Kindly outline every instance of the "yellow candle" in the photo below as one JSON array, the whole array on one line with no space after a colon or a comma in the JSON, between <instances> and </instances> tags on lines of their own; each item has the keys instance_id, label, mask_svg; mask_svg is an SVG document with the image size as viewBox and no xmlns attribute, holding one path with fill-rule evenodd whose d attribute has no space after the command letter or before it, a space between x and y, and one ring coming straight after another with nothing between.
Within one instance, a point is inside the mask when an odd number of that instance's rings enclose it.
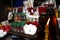
<instances>
[{"instance_id":1,"label":"yellow candle","mask_svg":"<svg viewBox=\"0 0 60 40\"><path fill-rule=\"evenodd\" d=\"M45 28L45 40L48 40L49 32L49 25L46 25Z\"/></svg>"},{"instance_id":2,"label":"yellow candle","mask_svg":"<svg viewBox=\"0 0 60 40\"><path fill-rule=\"evenodd\" d=\"M48 39L49 33L49 24L50 18L49 18L45 26L45 40L50 40Z\"/></svg>"}]
</instances>

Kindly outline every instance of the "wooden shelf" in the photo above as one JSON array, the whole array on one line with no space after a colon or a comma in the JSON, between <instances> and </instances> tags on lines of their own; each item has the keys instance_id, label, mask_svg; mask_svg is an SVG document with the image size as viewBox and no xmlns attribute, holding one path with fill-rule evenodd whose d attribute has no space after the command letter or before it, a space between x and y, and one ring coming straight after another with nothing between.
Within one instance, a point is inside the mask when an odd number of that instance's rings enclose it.
<instances>
[{"instance_id":1,"label":"wooden shelf","mask_svg":"<svg viewBox=\"0 0 60 40\"><path fill-rule=\"evenodd\" d=\"M34 35L30 35L22 33L19 33L10 31L10 32L7 33L11 34L23 37L24 39L24 37L27 38L33 39L37 39L37 35L36 34Z\"/></svg>"}]
</instances>

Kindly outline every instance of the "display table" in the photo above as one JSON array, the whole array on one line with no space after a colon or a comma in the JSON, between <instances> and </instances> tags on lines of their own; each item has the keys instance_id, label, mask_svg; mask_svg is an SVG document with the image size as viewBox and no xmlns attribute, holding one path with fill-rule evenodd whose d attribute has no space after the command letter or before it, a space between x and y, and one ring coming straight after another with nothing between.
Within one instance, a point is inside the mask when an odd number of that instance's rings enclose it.
<instances>
[{"instance_id":1,"label":"display table","mask_svg":"<svg viewBox=\"0 0 60 40\"><path fill-rule=\"evenodd\" d=\"M37 40L37 34L33 35L23 34L25 33L19 33L11 31L7 33L12 34L18 36L25 38L27 38Z\"/></svg>"}]
</instances>

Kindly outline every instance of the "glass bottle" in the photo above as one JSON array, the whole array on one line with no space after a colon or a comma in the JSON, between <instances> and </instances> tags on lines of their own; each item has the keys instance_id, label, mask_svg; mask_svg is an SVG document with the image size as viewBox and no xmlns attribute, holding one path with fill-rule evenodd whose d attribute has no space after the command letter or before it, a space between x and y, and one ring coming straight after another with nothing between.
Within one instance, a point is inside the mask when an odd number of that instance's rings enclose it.
<instances>
[{"instance_id":1,"label":"glass bottle","mask_svg":"<svg viewBox=\"0 0 60 40\"><path fill-rule=\"evenodd\" d=\"M54 8L53 4L51 4L47 7L50 7L49 12L50 21L49 24L49 40L57 40L57 21L54 11L54 10L53 6Z\"/></svg>"},{"instance_id":2,"label":"glass bottle","mask_svg":"<svg viewBox=\"0 0 60 40\"><path fill-rule=\"evenodd\" d=\"M38 11L39 10L40 17L39 18L39 29L40 31L38 33L38 40L44 40L45 38L45 26L47 21L49 17L46 12L46 7L45 6L43 7L39 7Z\"/></svg>"}]
</instances>

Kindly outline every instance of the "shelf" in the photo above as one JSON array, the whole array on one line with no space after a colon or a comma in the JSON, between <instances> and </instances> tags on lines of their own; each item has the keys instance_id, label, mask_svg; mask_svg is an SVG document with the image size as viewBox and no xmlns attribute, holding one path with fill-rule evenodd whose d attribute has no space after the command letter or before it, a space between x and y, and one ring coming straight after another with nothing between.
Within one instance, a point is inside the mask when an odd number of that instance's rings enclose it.
<instances>
[{"instance_id":1,"label":"shelf","mask_svg":"<svg viewBox=\"0 0 60 40\"><path fill-rule=\"evenodd\" d=\"M19 33L10 31L9 34L13 34L14 35L23 37L33 39L37 39L37 35L30 35L22 33Z\"/></svg>"}]
</instances>

